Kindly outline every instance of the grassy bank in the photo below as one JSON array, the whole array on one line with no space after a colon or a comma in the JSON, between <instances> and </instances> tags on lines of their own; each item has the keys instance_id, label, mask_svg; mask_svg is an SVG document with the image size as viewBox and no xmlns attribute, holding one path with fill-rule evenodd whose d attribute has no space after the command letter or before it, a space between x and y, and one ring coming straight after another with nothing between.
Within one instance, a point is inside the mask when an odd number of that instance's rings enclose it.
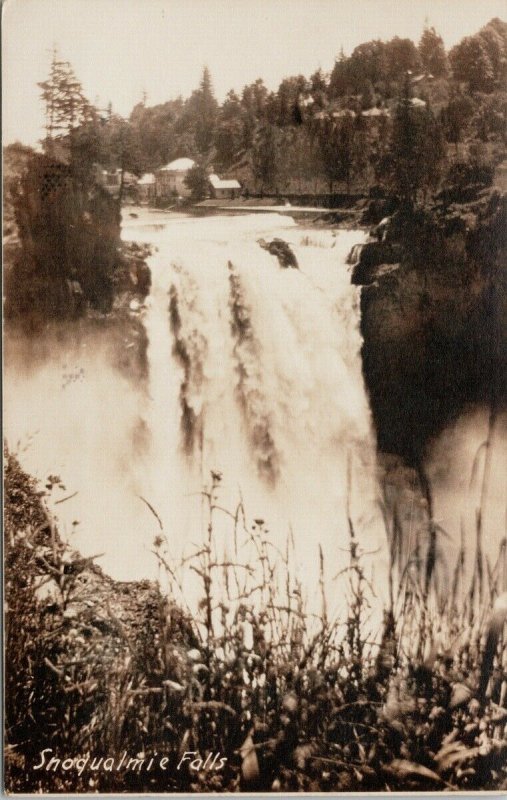
<instances>
[{"instance_id":1,"label":"grassy bank","mask_svg":"<svg viewBox=\"0 0 507 800\"><path fill-rule=\"evenodd\" d=\"M319 587L320 613L309 614L291 569L291 541L285 553L274 551L262 520L246 521L241 505L229 512L220 507L220 475L213 474L202 496L208 514L207 537L185 564L175 564L167 553L163 530L154 542L153 553L171 590L169 599L152 583L116 583L62 542L44 499L60 479L53 475L42 488L23 472L14 456L7 454L5 479L6 635L6 786L10 792L75 792L447 790L505 789L507 785L506 699L507 679L502 643L505 612L505 543L496 562L483 573L478 557L471 585L464 585L463 558L458 560L452 584L442 603L424 591L425 562L413 558L405 570L397 569L395 535L391 536L393 606L386 609L382 635L372 643L367 622L376 599L365 573L354 527L350 524L349 565L341 577L349 608L343 619L330 619L323 578ZM202 587L195 615L185 612L179 586L186 571L191 569ZM218 514L230 518L232 546L227 556L218 554L214 531ZM219 753L227 759L221 769L205 769L205 757ZM124 753L136 763L115 769ZM245 542L257 556L241 559ZM177 766L188 751L203 763L187 760ZM82 760L62 768L63 758Z\"/></svg>"}]
</instances>

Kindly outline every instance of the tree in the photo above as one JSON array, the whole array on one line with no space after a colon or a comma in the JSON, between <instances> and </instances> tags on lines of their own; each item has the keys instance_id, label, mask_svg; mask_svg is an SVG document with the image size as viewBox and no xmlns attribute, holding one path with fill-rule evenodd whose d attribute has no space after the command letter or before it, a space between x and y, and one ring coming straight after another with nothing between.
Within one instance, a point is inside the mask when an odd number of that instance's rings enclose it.
<instances>
[{"instance_id":1,"label":"tree","mask_svg":"<svg viewBox=\"0 0 507 800\"><path fill-rule=\"evenodd\" d=\"M339 57L335 62L334 67L331 73L329 85L329 94L330 98L344 97L350 90L350 76L349 59L346 57L342 47Z\"/></svg>"},{"instance_id":2,"label":"tree","mask_svg":"<svg viewBox=\"0 0 507 800\"><path fill-rule=\"evenodd\" d=\"M116 270L121 266L120 245L120 220L116 203L95 181L94 162L104 154L102 125L97 112L87 101L70 64L58 60L54 52L48 79L40 84L46 111L45 153L33 153L16 188L13 205L20 243L19 253L9 272L9 278L6 282L6 314L25 320L43 321L82 314L89 307L102 311L110 310L113 300Z\"/></svg>"},{"instance_id":3,"label":"tree","mask_svg":"<svg viewBox=\"0 0 507 800\"><path fill-rule=\"evenodd\" d=\"M192 126L195 132L195 140L198 151L201 155L206 155L210 150L214 139L216 122L218 111L218 104L214 96L210 72L208 68L204 67L200 84L199 89L193 92L188 102L185 114L186 122Z\"/></svg>"},{"instance_id":4,"label":"tree","mask_svg":"<svg viewBox=\"0 0 507 800\"><path fill-rule=\"evenodd\" d=\"M259 121L265 117L266 106L269 93L261 78L257 79L253 84L244 87L242 94L241 103L244 110L252 113L255 118Z\"/></svg>"},{"instance_id":5,"label":"tree","mask_svg":"<svg viewBox=\"0 0 507 800\"><path fill-rule=\"evenodd\" d=\"M403 80L405 75L409 72L419 71L421 64L419 54L415 44L408 38L403 39L396 36L385 45L386 76L388 81L398 82Z\"/></svg>"},{"instance_id":6,"label":"tree","mask_svg":"<svg viewBox=\"0 0 507 800\"><path fill-rule=\"evenodd\" d=\"M479 31L478 35L489 58L493 72L493 79L494 85L499 87L504 88L507 77L507 24L497 18L492 20Z\"/></svg>"},{"instance_id":7,"label":"tree","mask_svg":"<svg viewBox=\"0 0 507 800\"><path fill-rule=\"evenodd\" d=\"M396 108L388 150L378 166L379 176L391 192L405 204L410 206L417 202L419 193L425 198L429 190L436 187L441 177L443 164L446 154L445 143L441 125L436 121L429 107L425 109L416 108L412 105L410 95L410 76L407 74Z\"/></svg>"},{"instance_id":8,"label":"tree","mask_svg":"<svg viewBox=\"0 0 507 800\"><path fill-rule=\"evenodd\" d=\"M441 120L446 139L455 145L457 154L459 149L459 144L462 140L463 136L469 125L473 114L474 104L469 96L456 91L450 98L447 106L442 109L441 114Z\"/></svg>"},{"instance_id":9,"label":"tree","mask_svg":"<svg viewBox=\"0 0 507 800\"><path fill-rule=\"evenodd\" d=\"M493 88L494 82L494 70L484 42L479 35L466 37L450 51L449 58L455 80L467 83L471 91L491 92Z\"/></svg>"},{"instance_id":10,"label":"tree","mask_svg":"<svg viewBox=\"0 0 507 800\"><path fill-rule=\"evenodd\" d=\"M280 84L275 97L276 116L273 121L280 127L293 124L295 120L295 112L299 99L308 91L308 85L306 79L301 75L284 79Z\"/></svg>"},{"instance_id":11,"label":"tree","mask_svg":"<svg viewBox=\"0 0 507 800\"><path fill-rule=\"evenodd\" d=\"M372 40L358 46L354 49L350 58L349 71L352 80L352 84L349 90L357 93L363 93L369 83L372 88L381 82L385 81L387 77L386 44L379 40Z\"/></svg>"},{"instance_id":12,"label":"tree","mask_svg":"<svg viewBox=\"0 0 507 800\"><path fill-rule=\"evenodd\" d=\"M336 154L337 168L339 179L345 181L347 188L347 192L350 193L350 185L353 172L353 161L355 126L354 118L347 116L340 120L337 132L336 145Z\"/></svg>"},{"instance_id":13,"label":"tree","mask_svg":"<svg viewBox=\"0 0 507 800\"><path fill-rule=\"evenodd\" d=\"M351 165L352 173L355 179L366 181L368 177L368 171L370 160L370 145L366 120L362 114L358 114L355 119L351 152Z\"/></svg>"},{"instance_id":14,"label":"tree","mask_svg":"<svg viewBox=\"0 0 507 800\"><path fill-rule=\"evenodd\" d=\"M253 167L256 183L260 184L260 191L264 192L275 187L278 174L277 132L275 126L267 122L260 130L254 145L253 154Z\"/></svg>"},{"instance_id":15,"label":"tree","mask_svg":"<svg viewBox=\"0 0 507 800\"><path fill-rule=\"evenodd\" d=\"M48 80L38 83L38 87L42 88L41 97L45 105L46 125L46 136L44 144L47 153L54 150L54 140L68 138L75 129L84 124L96 119L96 111L84 95L81 84L76 77L72 67L68 61L59 60L56 48L53 53Z\"/></svg>"},{"instance_id":16,"label":"tree","mask_svg":"<svg viewBox=\"0 0 507 800\"><path fill-rule=\"evenodd\" d=\"M423 69L437 78L446 76L448 72L448 62L443 40L433 27L425 27L418 46L418 51Z\"/></svg>"},{"instance_id":17,"label":"tree","mask_svg":"<svg viewBox=\"0 0 507 800\"><path fill-rule=\"evenodd\" d=\"M348 184L346 189L350 190L350 183L352 175L352 159L354 135L354 121L352 116L347 116L336 122L331 119L326 122L319 133L320 150L324 173L328 182L330 194L334 191L335 182L344 181Z\"/></svg>"},{"instance_id":18,"label":"tree","mask_svg":"<svg viewBox=\"0 0 507 800\"><path fill-rule=\"evenodd\" d=\"M322 109L325 105L327 100L327 82L324 74L321 68L314 72L310 78L310 87L311 95L315 105Z\"/></svg>"},{"instance_id":19,"label":"tree","mask_svg":"<svg viewBox=\"0 0 507 800\"><path fill-rule=\"evenodd\" d=\"M243 129L242 120L242 110L240 98L234 91L230 91L227 96L220 111L216 127L214 143L216 152L215 159L220 166L225 169L229 168L233 163L238 152L242 146Z\"/></svg>"},{"instance_id":20,"label":"tree","mask_svg":"<svg viewBox=\"0 0 507 800\"><path fill-rule=\"evenodd\" d=\"M178 130L178 122L183 113L184 105L182 98L178 98L149 108L140 103L135 106L130 116L133 134L137 142L140 158L140 168L143 172L152 171L181 154L192 156L197 153L192 129ZM188 137L190 133L190 142L181 142L184 136Z\"/></svg>"},{"instance_id":21,"label":"tree","mask_svg":"<svg viewBox=\"0 0 507 800\"><path fill-rule=\"evenodd\" d=\"M191 198L195 203L204 199L208 193L208 174L204 165L195 163L185 176L184 182L191 193Z\"/></svg>"},{"instance_id":22,"label":"tree","mask_svg":"<svg viewBox=\"0 0 507 800\"><path fill-rule=\"evenodd\" d=\"M367 80L365 83L364 88L361 95L361 109L364 110L371 108L375 105L376 99L372 84L370 80Z\"/></svg>"}]
</instances>

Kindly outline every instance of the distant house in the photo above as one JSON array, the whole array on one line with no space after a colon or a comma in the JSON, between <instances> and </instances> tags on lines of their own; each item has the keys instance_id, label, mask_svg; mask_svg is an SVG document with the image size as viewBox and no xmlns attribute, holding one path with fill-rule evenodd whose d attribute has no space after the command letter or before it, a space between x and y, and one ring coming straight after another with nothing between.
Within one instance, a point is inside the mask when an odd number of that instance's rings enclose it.
<instances>
[{"instance_id":1,"label":"distant house","mask_svg":"<svg viewBox=\"0 0 507 800\"><path fill-rule=\"evenodd\" d=\"M376 107L372 108L368 109L361 112L362 116L368 118L372 119L386 117L391 115L388 109Z\"/></svg>"},{"instance_id":2,"label":"distant house","mask_svg":"<svg viewBox=\"0 0 507 800\"><path fill-rule=\"evenodd\" d=\"M431 73L425 72L412 77L411 80L411 85L416 89L419 94L425 94L430 93L432 89L436 82L434 77Z\"/></svg>"},{"instance_id":3,"label":"distant house","mask_svg":"<svg viewBox=\"0 0 507 800\"><path fill-rule=\"evenodd\" d=\"M107 170L102 169L100 173L99 178L101 184L110 194L115 195L119 194L121 182L121 169Z\"/></svg>"},{"instance_id":4,"label":"distant house","mask_svg":"<svg viewBox=\"0 0 507 800\"><path fill-rule=\"evenodd\" d=\"M190 189L186 186L185 181L188 172L196 164L191 158L179 158L158 169L155 174L155 195L157 198L168 199L172 196L177 196L186 197L190 196Z\"/></svg>"},{"instance_id":5,"label":"distant house","mask_svg":"<svg viewBox=\"0 0 507 800\"><path fill-rule=\"evenodd\" d=\"M139 202L148 203L155 199L155 175L152 173L146 173L142 175L137 184Z\"/></svg>"},{"instance_id":6,"label":"distant house","mask_svg":"<svg viewBox=\"0 0 507 800\"><path fill-rule=\"evenodd\" d=\"M239 196L241 189L240 183L235 179L221 179L215 174L211 174L208 179L209 181L211 196L216 199L232 199Z\"/></svg>"},{"instance_id":7,"label":"distant house","mask_svg":"<svg viewBox=\"0 0 507 800\"><path fill-rule=\"evenodd\" d=\"M356 117L356 113L351 109L343 109L336 111L332 112L331 116L335 119L339 119L348 118L352 119Z\"/></svg>"},{"instance_id":8,"label":"distant house","mask_svg":"<svg viewBox=\"0 0 507 800\"><path fill-rule=\"evenodd\" d=\"M132 173L127 171L123 171L119 168L110 170L106 170L99 167L97 177L98 181L108 193L115 197L119 196L123 180L123 196L131 195L138 181L137 176Z\"/></svg>"}]
</instances>

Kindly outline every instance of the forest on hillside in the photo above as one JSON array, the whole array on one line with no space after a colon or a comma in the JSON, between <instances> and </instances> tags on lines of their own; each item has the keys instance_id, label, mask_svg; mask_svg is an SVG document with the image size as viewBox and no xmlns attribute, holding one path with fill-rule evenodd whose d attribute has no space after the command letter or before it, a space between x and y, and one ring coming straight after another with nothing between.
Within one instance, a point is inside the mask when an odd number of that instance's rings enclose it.
<instances>
[{"instance_id":1,"label":"forest on hillside","mask_svg":"<svg viewBox=\"0 0 507 800\"><path fill-rule=\"evenodd\" d=\"M6 317L31 320L35 311L44 318L109 312L119 294L146 294L145 279L130 281L128 271L131 258L120 250L120 210L124 196L124 177L130 173L139 176L184 155L197 162L187 177L194 203L207 195L207 174L213 170L239 180L245 195L320 197L321 203L336 206L337 197L352 204L360 197L385 199L391 204L376 214L355 220L365 225L377 221L400 205L409 208L468 202L478 190L492 186L497 166L505 160L507 139L507 23L496 18L446 52L442 39L434 29L426 26L418 43L394 36L390 41L373 40L357 46L349 56L340 52L329 75L319 69L309 77L298 75L284 78L276 91L269 91L261 77L238 93L232 89L221 104L215 99L211 74L205 66L200 84L186 100L180 97L149 107L146 96L125 119L110 106L103 110L89 102L71 64L54 51L47 78L38 84L47 122L41 154L17 142L4 148L4 181ZM121 175L120 195L114 200L100 185L98 172L117 169Z\"/></svg>"},{"instance_id":2,"label":"forest on hillside","mask_svg":"<svg viewBox=\"0 0 507 800\"><path fill-rule=\"evenodd\" d=\"M46 143L67 139L72 133L72 149L81 164L97 161L105 168L121 168L140 175L181 156L192 157L201 169L213 169L238 178L245 189L251 193L365 191L375 185L394 195L406 192L408 184L423 199L447 180L464 181L464 173L487 175L504 158L507 139L507 24L495 17L475 35L466 37L448 52L436 29L426 26L418 43L397 36L388 41L375 40L358 45L349 56L341 51L328 75L319 68L310 76L299 75L284 77L276 91L269 91L261 77L238 92L232 89L221 104L215 98L211 73L205 66L200 84L188 98L176 97L150 107L145 96L126 119L117 114L111 106L100 110L88 102L70 64L54 54L48 79L40 84L47 113Z\"/></svg>"},{"instance_id":3,"label":"forest on hillside","mask_svg":"<svg viewBox=\"0 0 507 800\"><path fill-rule=\"evenodd\" d=\"M128 156L129 168L139 173L153 170L182 155L194 158L199 165L235 175L250 192L309 192L343 190L362 191L377 184L396 194L401 188L409 162L414 173L409 179L423 194L436 188L453 171L492 169L504 156L507 132L507 23L494 18L474 36L467 37L446 53L442 39L432 27L425 28L418 43L397 36L387 42L375 40L357 46L349 56L341 52L329 75L318 69L311 76L297 75L284 78L276 91L269 91L261 78L237 92L232 89L220 105L214 97L212 77L205 67L200 84L188 99L176 98L152 107L141 101L123 124L124 151ZM411 98L410 119L397 112L401 101ZM104 126L112 129L120 123L110 107Z\"/></svg>"}]
</instances>

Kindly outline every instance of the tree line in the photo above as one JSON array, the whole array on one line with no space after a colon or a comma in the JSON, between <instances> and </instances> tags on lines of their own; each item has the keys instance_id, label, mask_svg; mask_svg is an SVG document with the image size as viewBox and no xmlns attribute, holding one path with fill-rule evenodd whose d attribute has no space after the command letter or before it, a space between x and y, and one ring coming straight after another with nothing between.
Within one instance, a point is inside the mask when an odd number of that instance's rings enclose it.
<instances>
[{"instance_id":1,"label":"tree line","mask_svg":"<svg viewBox=\"0 0 507 800\"><path fill-rule=\"evenodd\" d=\"M139 159L133 167L137 172L151 171L179 156L192 156L203 168L210 168L238 177L251 193L307 192L362 191L376 184L400 196L415 193L424 198L442 179L455 161L465 161L473 168L487 163L494 164L503 157L507 137L507 24L495 18L475 35L464 39L447 53L440 35L432 28L426 26L418 44L396 37L387 42L377 40L361 44L347 57L342 51L328 76L320 68L308 78L302 75L284 78L276 91L269 91L260 78L239 92L231 90L221 105L215 99L209 70L205 67L199 87L185 101L181 98L150 107L145 100L134 107L127 124Z\"/></svg>"},{"instance_id":2,"label":"tree line","mask_svg":"<svg viewBox=\"0 0 507 800\"><path fill-rule=\"evenodd\" d=\"M200 84L186 100L180 97L149 107L145 97L125 120L110 106L101 110L89 102L71 65L54 52L47 79L39 84L46 115L43 153L28 153L20 144L5 149L4 164L29 164L19 181L19 171L5 193L19 231L20 249L11 251L5 273L6 315L29 316L36 307L45 318L81 313L88 307L103 312L111 308L126 263L119 254L123 178L127 171L140 175L181 156L191 157L198 163L190 180L195 200L206 191L206 171L214 170L240 179L245 191L255 194L363 194L377 190L409 205L420 203L445 186L446 199L457 198L470 182L489 183L496 164L505 157L507 138L507 24L494 18L474 36L466 37L447 53L439 33L427 26L418 44L396 37L387 42L377 40L358 45L349 56L340 53L329 75L319 69L308 78L302 75L284 78L276 91L269 91L260 77L238 93L232 89L221 104L216 100L209 70L204 68ZM97 169L119 169L121 176L119 199L113 200L99 185Z\"/></svg>"},{"instance_id":3,"label":"tree line","mask_svg":"<svg viewBox=\"0 0 507 800\"><path fill-rule=\"evenodd\" d=\"M95 164L141 175L185 155L199 164L194 179L197 195L204 190L203 173L210 169L238 178L249 193L304 193L363 192L376 184L397 197L425 198L460 163L472 169L495 165L504 155L507 138L507 23L494 18L476 34L465 38L447 53L436 29L426 26L417 45L409 39L396 37L387 42L375 40L358 45L348 57L341 51L329 75L319 69L308 78L301 75L284 78L276 91L269 91L260 77L239 93L232 89L220 105L216 99L209 70L205 66L199 85L186 100L181 97L150 107L144 97L125 120L111 108L97 109L88 102L70 64L54 55L48 79L40 84L46 111L45 151L51 154L62 140L71 152L72 162L85 180Z\"/></svg>"}]
</instances>

